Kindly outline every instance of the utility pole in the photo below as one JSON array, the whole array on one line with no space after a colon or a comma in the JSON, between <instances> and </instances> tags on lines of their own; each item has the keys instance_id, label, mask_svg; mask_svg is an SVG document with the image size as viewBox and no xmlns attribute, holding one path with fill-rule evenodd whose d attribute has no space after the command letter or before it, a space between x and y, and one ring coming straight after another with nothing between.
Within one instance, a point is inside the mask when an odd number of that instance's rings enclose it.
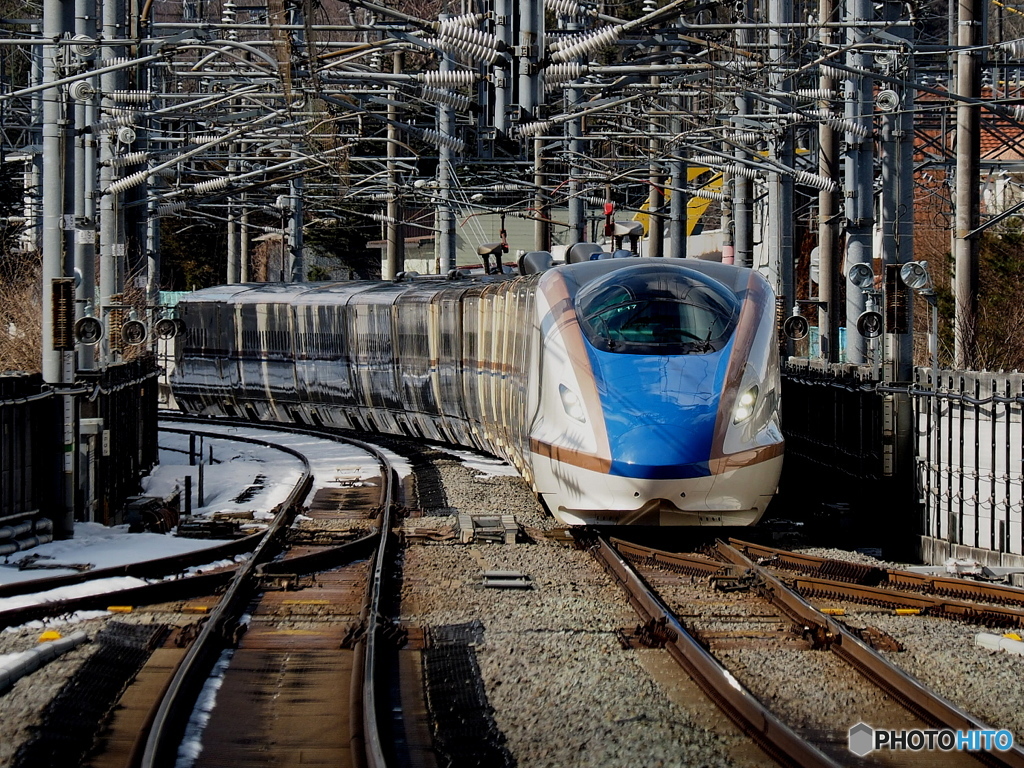
<instances>
[{"instance_id":1,"label":"utility pole","mask_svg":"<svg viewBox=\"0 0 1024 768\"><path fill-rule=\"evenodd\" d=\"M858 74L848 73L844 89L847 95L845 113L848 124L846 135L845 175L847 234L847 268L860 262L873 267L872 250L873 200L873 143L871 139L873 107L873 78ZM869 71L871 55L861 47L867 42L873 19L873 7L870 0L853 0L848 9L847 45L846 62L848 66L859 71ZM866 358L865 340L857 331L857 320L865 310L866 303L863 292L847 278L846 323L846 361L853 363L864 363Z\"/></svg>"},{"instance_id":2,"label":"utility pole","mask_svg":"<svg viewBox=\"0 0 1024 768\"><path fill-rule=\"evenodd\" d=\"M954 291L954 366L962 371L975 363L975 345L977 329L979 243L970 234L979 224L979 193L980 107L967 101L959 101L956 110L956 150L954 258L955 270ZM956 93L968 99L977 99L980 94L980 69L982 52L975 48L983 43L982 26L984 7L979 0L958 0L958 39Z\"/></svg>"},{"instance_id":3,"label":"utility pole","mask_svg":"<svg viewBox=\"0 0 1024 768\"><path fill-rule=\"evenodd\" d=\"M663 188L665 181L664 173L661 167L661 142L658 136L661 129L657 117L652 115L650 121L650 128L651 134L648 141L648 147L650 156L649 163L648 224L648 257L662 257L664 253L664 229L661 214L664 198L664 192ZM661 83L660 78L655 76L650 79L653 92L657 93Z\"/></svg>"},{"instance_id":4,"label":"utility pole","mask_svg":"<svg viewBox=\"0 0 1024 768\"><path fill-rule=\"evenodd\" d=\"M441 135L437 173L437 188L438 202L436 210L436 225L438 241L438 273L444 275L457 266L457 244L455 226L455 218L451 200L451 183L453 151L445 137L452 135L455 122L454 110L449 104L442 102L437 107L438 131ZM442 55L439 69L443 73L453 73L456 69L453 55L446 50ZM450 14L439 14L440 22L450 18Z\"/></svg>"},{"instance_id":5,"label":"utility pole","mask_svg":"<svg viewBox=\"0 0 1024 768\"><path fill-rule=\"evenodd\" d=\"M753 262L753 180L743 173L735 173L733 184L734 263L739 266L750 267ZM734 127L738 146L734 153L737 159L737 169L744 168L743 163L749 159L750 150L744 145L749 144L748 135L751 130L748 117L752 114L752 97L742 86L739 94L735 97L736 115L734 119ZM736 30L736 41L737 49L742 52L752 47L754 42L753 33L750 28L743 26ZM739 19L740 24L752 23L754 19L754 0L742 0L742 12Z\"/></svg>"},{"instance_id":6,"label":"utility pole","mask_svg":"<svg viewBox=\"0 0 1024 768\"><path fill-rule=\"evenodd\" d=\"M773 170L768 174L768 251L771 256L768 263L769 273L775 272L772 286L789 302L795 301L793 228L794 224L794 182L791 174ZM791 79L787 76L790 31L785 27L791 22L792 6L790 0L769 0L769 45L772 67L770 79L779 106L772 106L771 111L777 117L776 130L768 139L769 158L790 169L794 164L792 130L788 125L787 99L781 95L789 91Z\"/></svg>"},{"instance_id":7,"label":"utility pole","mask_svg":"<svg viewBox=\"0 0 1024 768\"><path fill-rule=\"evenodd\" d=\"M401 222L402 215L399 191L399 170L397 161L399 145L399 131L397 123L399 119L398 90L394 89L391 93L388 105L387 146L387 196L385 226L386 238L386 263L384 273L386 279L393 279L395 275L404 270L404 228ZM404 66L404 54L397 50L392 57L392 71L396 74L402 73Z\"/></svg>"},{"instance_id":8,"label":"utility pole","mask_svg":"<svg viewBox=\"0 0 1024 768\"><path fill-rule=\"evenodd\" d=\"M837 192L823 188L818 195L818 250L819 258L818 281L818 320L820 357L827 362L839 362L838 330L841 324L838 295L835 289L840 239L838 225L839 209L837 201ZM839 152L836 130L823 120L818 126L818 174L825 178L839 182ZM819 0L819 15L822 25L818 36L825 51L834 44L835 32L825 24L836 20L838 16L836 0ZM819 90L831 96L836 90L838 82L824 67L819 74ZM832 112L834 101L829 97L818 102L818 108L827 112Z\"/></svg>"}]
</instances>

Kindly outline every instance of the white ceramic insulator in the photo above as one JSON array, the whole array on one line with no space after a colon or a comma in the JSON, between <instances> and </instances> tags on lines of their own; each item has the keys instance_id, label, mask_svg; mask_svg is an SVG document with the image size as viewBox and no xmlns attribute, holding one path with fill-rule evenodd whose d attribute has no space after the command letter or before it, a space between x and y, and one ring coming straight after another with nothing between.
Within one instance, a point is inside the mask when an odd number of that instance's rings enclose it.
<instances>
[{"instance_id":1,"label":"white ceramic insulator","mask_svg":"<svg viewBox=\"0 0 1024 768\"><path fill-rule=\"evenodd\" d=\"M796 171L794 174L794 180L799 184L810 186L823 191L834 192L836 188L835 182L831 179L804 171Z\"/></svg>"},{"instance_id":2,"label":"white ceramic insulator","mask_svg":"<svg viewBox=\"0 0 1024 768\"><path fill-rule=\"evenodd\" d=\"M818 119L838 131L843 131L861 138L866 138L872 135L873 131L860 124L823 110L815 110L810 113Z\"/></svg>"},{"instance_id":3,"label":"white ceramic insulator","mask_svg":"<svg viewBox=\"0 0 1024 768\"><path fill-rule=\"evenodd\" d=\"M746 131L748 132L737 132L731 137L734 142L744 145L751 145L756 144L764 138L761 133Z\"/></svg>"},{"instance_id":4,"label":"white ceramic insulator","mask_svg":"<svg viewBox=\"0 0 1024 768\"><path fill-rule=\"evenodd\" d=\"M688 163L692 166L718 166L722 164L723 159L717 156L711 155L698 155L688 158Z\"/></svg>"},{"instance_id":5,"label":"white ceramic insulator","mask_svg":"<svg viewBox=\"0 0 1024 768\"><path fill-rule=\"evenodd\" d=\"M465 150L465 142L460 139L440 132L433 129L424 129L421 134L423 140L435 146L447 148L460 155Z\"/></svg>"},{"instance_id":6,"label":"white ceramic insulator","mask_svg":"<svg viewBox=\"0 0 1024 768\"><path fill-rule=\"evenodd\" d=\"M167 215L172 214L184 209L188 205L184 200L172 203L166 203L158 205L157 210L158 215Z\"/></svg>"},{"instance_id":7,"label":"white ceramic insulator","mask_svg":"<svg viewBox=\"0 0 1024 768\"><path fill-rule=\"evenodd\" d=\"M548 132L555 124L551 121L536 121L521 125L517 128L516 132L519 136L528 137L540 135Z\"/></svg>"},{"instance_id":8,"label":"white ceramic insulator","mask_svg":"<svg viewBox=\"0 0 1024 768\"><path fill-rule=\"evenodd\" d=\"M823 64L819 65L819 75L838 79L843 79L849 75L846 72L828 64Z\"/></svg>"},{"instance_id":9,"label":"white ceramic insulator","mask_svg":"<svg viewBox=\"0 0 1024 768\"><path fill-rule=\"evenodd\" d=\"M799 99L808 100L834 100L838 98L838 93L832 90L824 89L799 89L794 93Z\"/></svg>"},{"instance_id":10,"label":"white ceramic insulator","mask_svg":"<svg viewBox=\"0 0 1024 768\"><path fill-rule=\"evenodd\" d=\"M584 67L578 62L562 62L548 66L545 72L546 84L550 85L554 85L578 79L584 75Z\"/></svg>"},{"instance_id":11,"label":"white ceramic insulator","mask_svg":"<svg viewBox=\"0 0 1024 768\"><path fill-rule=\"evenodd\" d=\"M371 193L367 196L369 200L376 202L389 202L397 198L393 193L381 192L377 192L375 193Z\"/></svg>"},{"instance_id":12,"label":"white ceramic insulator","mask_svg":"<svg viewBox=\"0 0 1024 768\"><path fill-rule=\"evenodd\" d=\"M495 184L488 187L489 191L498 192L517 192L522 191L523 187L517 184Z\"/></svg>"},{"instance_id":13,"label":"white ceramic insulator","mask_svg":"<svg viewBox=\"0 0 1024 768\"><path fill-rule=\"evenodd\" d=\"M759 179L759 174L756 170L743 165L735 164L731 164L723 168L731 172L734 176L738 176L755 181Z\"/></svg>"},{"instance_id":14,"label":"white ceramic insulator","mask_svg":"<svg viewBox=\"0 0 1024 768\"><path fill-rule=\"evenodd\" d=\"M193 192L197 195L202 195L223 189L229 186L231 182L230 178L226 177L219 178L203 181L198 183L193 186Z\"/></svg>"},{"instance_id":15,"label":"white ceramic insulator","mask_svg":"<svg viewBox=\"0 0 1024 768\"><path fill-rule=\"evenodd\" d=\"M556 14L567 17L574 17L584 15L586 11L574 0L545 0L545 7Z\"/></svg>"},{"instance_id":16,"label":"white ceramic insulator","mask_svg":"<svg viewBox=\"0 0 1024 768\"><path fill-rule=\"evenodd\" d=\"M109 185L105 191L109 194L118 194L138 186L146 181L150 175L148 170L140 171L118 180Z\"/></svg>"},{"instance_id":17,"label":"white ceramic insulator","mask_svg":"<svg viewBox=\"0 0 1024 768\"><path fill-rule=\"evenodd\" d=\"M567 61L586 55L618 40L622 32L622 25L615 25L570 39L566 44L551 54L551 60L556 63Z\"/></svg>"},{"instance_id":18,"label":"white ceramic insulator","mask_svg":"<svg viewBox=\"0 0 1024 768\"><path fill-rule=\"evenodd\" d=\"M95 134L118 129L116 128L133 126L135 121L135 114L124 114L111 117L93 124L90 130Z\"/></svg>"},{"instance_id":19,"label":"white ceramic insulator","mask_svg":"<svg viewBox=\"0 0 1024 768\"><path fill-rule=\"evenodd\" d=\"M443 21L439 22L438 29L443 29L447 27L454 27L458 26L465 27L475 27L486 18L483 14L477 14L469 13L452 17Z\"/></svg>"},{"instance_id":20,"label":"white ceramic insulator","mask_svg":"<svg viewBox=\"0 0 1024 768\"><path fill-rule=\"evenodd\" d=\"M437 46L442 49L476 61L480 61L493 65L501 57L497 50L464 40L450 37L444 37L437 40Z\"/></svg>"},{"instance_id":21,"label":"white ceramic insulator","mask_svg":"<svg viewBox=\"0 0 1024 768\"><path fill-rule=\"evenodd\" d=\"M468 110L471 104L471 99L467 96L444 89L428 86L422 86L420 95L425 100L446 105L458 110L464 111Z\"/></svg>"},{"instance_id":22,"label":"white ceramic insulator","mask_svg":"<svg viewBox=\"0 0 1024 768\"><path fill-rule=\"evenodd\" d=\"M1024 39L1018 39L1000 43L999 47L1008 52L1013 58L1020 58L1024 57Z\"/></svg>"},{"instance_id":23,"label":"white ceramic insulator","mask_svg":"<svg viewBox=\"0 0 1024 768\"><path fill-rule=\"evenodd\" d=\"M110 162L111 167L117 169L146 162L150 159L150 154L143 151L135 152L113 157Z\"/></svg>"},{"instance_id":24,"label":"white ceramic insulator","mask_svg":"<svg viewBox=\"0 0 1024 768\"><path fill-rule=\"evenodd\" d=\"M372 213L368 215L372 219L378 222L390 224L398 224L397 220L384 214L376 213Z\"/></svg>"},{"instance_id":25,"label":"white ceramic insulator","mask_svg":"<svg viewBox=\"0 0 1024 768\"><path fill-rule=\"evenodd\" d=\"M429 85L448 87L454 87L467 86L473 84L476 80L478 76L476 72L461 70L459 71L428 71L420 73L417 79L422 83Z\"/></svg>"},{"instance_id":26,"label":"white ceramic insulator","mask_svg":"<svg viewBox=\"0 0 1024 768\"><path fill-rule=\"evenodd\" d=\"M124 103L139 103L137 104L147 103L153 99L153 95L150 91L130 90L118 90L110 93L109 97L112 101Z\"/></svg>"},{"instance_id":27,"label":"white ceramic insulator","mask_svg":"<svg viewBox=\"0 0 1024 768\"><path fill-rule=\"evenodd\" d=\"M688 193L691 197L695 197L715 201L725 201L727 196L722 193L703 189L697 189L693 190L689 190Z\"/></svg>"}]
</instances>

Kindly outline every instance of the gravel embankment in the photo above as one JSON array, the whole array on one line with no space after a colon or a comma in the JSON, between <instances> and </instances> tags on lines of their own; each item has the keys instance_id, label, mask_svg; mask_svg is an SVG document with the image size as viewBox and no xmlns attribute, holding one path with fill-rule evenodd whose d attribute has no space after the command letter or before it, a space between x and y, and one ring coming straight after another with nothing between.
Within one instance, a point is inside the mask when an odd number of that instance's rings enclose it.
<instances>
[{"instance_id":1,"label":"gravel embankment","mask_svg":"<svg viewBox=\"0 0 1024 768\"><path fill-rule=\"evenodd\" d=\"M496 477L473 479L474 471L443 458L435 464L445 498L434 497L438 507L424 509L425 517L406 520L406 529L455 525L454 512L514 514L521 527L534 533L533 543L515 545L436 543L410 545L407 551L404 572L403 619L417 625L435 627L478 620L484 624L484 640L476 650L487 695L496 723L507 739L507 746L520 768L547 766L725 766L738 764L729 753L746 745L743 736L717 733L701 725L702 714L679 707L646 670L641 655L656 652L623 650L614 632L638 623L619 588L613 585L589 554L546 539L540 532L557 526L519 478ZM535 588L529 591L484 589L479 583L482 570L515 570L530 575ZM692 703L698 707L710 706L705 700Z\"/></svg>"}]
</instances>

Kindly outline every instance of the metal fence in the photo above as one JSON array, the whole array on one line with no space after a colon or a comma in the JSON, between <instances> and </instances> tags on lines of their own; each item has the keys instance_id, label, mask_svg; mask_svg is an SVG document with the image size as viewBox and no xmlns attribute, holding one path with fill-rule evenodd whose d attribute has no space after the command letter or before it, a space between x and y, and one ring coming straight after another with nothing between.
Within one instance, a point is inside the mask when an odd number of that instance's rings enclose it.
<instances>
[{"instance_id":1,"label":"metal fence","mask_svg":"<svg viewBox=\"0 0 1024 768\"><path fill-rule=\"evenodd\" d=\"M1021 417L1024 400L1024 374L939 371L937 387L932 382L932 369L917 369L912 395L914 403L918 484L924 504L923 535L932 540L935 549L949 555L978 555L970 550L989 551L994 555L1024 555L1024 530L1022 526L1022 457L1024 453L1024 434ZM990 562L1000 562L999 557L991 557Z\"/></svg>"},{"instance_id":2,"label":"metal fence","mask_svg":"<svg viewBox=\"0 0 1024 768\"><path fill-rule=\"evenodd\" d=\"M772 509L776 515L802 521L839 537L847 546L883 547L901 556L911 556L916 549L920 523L913 481L912 413L906 388L885 388L872 367L830 363L791 357L783 367L782 424L787 445L779 496Z\"/></svg>"},{"instance_id":3,"label":"metal fence","mask_svg":"<svg viewBox=\"0 0 1024 768\"><path fill-rule=\"evenodd\" d=\"M60 399L43 386L41 375L5 374L0 376L0 527L27 519L53 508L55 502L53 477L59 476L63 451L58 449L62 443Z\"/></svg>"},{"instance_id":4,"label":"metal fence","mask_svg":"<svg viewBox=\"0 0 1024 768\"><path fill-rule=\"evenodd\" d=\"M56 536L71 535L72 516L67 507L69 497L74 520L115 524L121 522L120 513L127 498L139 492L141 475L158 461L157 419L157 365L151 357L78 373L75 384L56 390L43 383L40 375L0 375L0 529L10 524L46 518L52 520ZM70 445L66 443L64 424L68 412L74 424ZM66 494L67 483L74 487L71 494ZM76 458L66 463L68 455Z\"/></svg>"}]
</instances>

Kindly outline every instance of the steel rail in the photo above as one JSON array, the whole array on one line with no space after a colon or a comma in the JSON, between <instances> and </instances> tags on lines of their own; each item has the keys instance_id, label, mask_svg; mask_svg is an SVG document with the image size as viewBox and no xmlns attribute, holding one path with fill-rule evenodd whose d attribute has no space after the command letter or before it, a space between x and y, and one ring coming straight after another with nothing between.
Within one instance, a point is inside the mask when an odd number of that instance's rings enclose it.
<instances>
[{"instance_id":1,"label":"steel rail","mask_svg":"<svg viewBox=\"0 0 1024 768\"><path fill-rule=\"evenodd\" d=\"M395 502L395 489L398 484L397 475L384 453L377 447L356 439L345 438L346 441L375 455L384 469L381 496L379 542L373 557L372 574L367 586L368 597L365 610L366 630L361 641L355 646L360 657L353 669L361 671L361 692L352 691L358 697L360 706L353 707L352 711L361 717L360 729L352 733L362 733L362 752L367 768L385 768L387 764L380 736L376 687L381 643L381 604L384 592L385 570L393 538L391 534L392 513ZM353 685L357 678L353 674Z\"/></svg>"},{"instance_id":2,"label":"steel rail","mask_svg":"<svg viewBox=\"0 0 1024 768\"><path fill-rule=\"evenodd\" d=\"M36 593L95 580L127 576L145 579L170 576L186 568L214 562L252 551L262 537L262 533L254 533L238 539L201 550L139 562L56 576L52 576L30 581L23 581L0 585L0 598Z\"/></svg>"},{"instance_id":3,"label":"steel rail","mask_svg":"<svg viewBox=\"0 0 1024 768\"><path fill-rule=\"evenodd\" d=\"M663 627L667 651L713 702L781 766L816 766L833 768L839 765L815 747L800 737L761 703L727 670L693 638L632 566L615 548L626 543L599 536L589 550L610 576L626 590L629 601L643 620Z\"/></svg>"},{"instance_id":4,"label":"steel rail","mask_svg":"<svg viewBox=\"0 0 1024 768\"><path fill-rule=\"evenodd\" d=\"M275 554L279 538L294 516L296 508L309 492L314 480L307 459L299 452L285 446L274 446L300 458L305 466L302 477L278 508L278 512L250 559L237 570L233 580L179 666L154 716L152 726L147 738L140 765L144 768L161 768L174 764L179 743L203 683L208 676L234 627L237 616L248 602L257 566L268 560ZM269 444L254 438L246 438L250 442ZM186 432L191 430L168 429L167 431Z\"/></svg>"},{"instance_id":5,"label":"steel rail","mask_svg":"<svg viewBox=\"0 0 1024 768\"><path fill-rule=\"evenodd\" d=\"M729 562L749 569L763 579L762 593L782 612L809 628L816 628L818 635L832 637L828 648L922 720L933 725L958 731L979 730L995 730L926 687L913 677L888 662L877 652L852 633L841 623L821 613L764 567L755 564L737 549L719 540L716 549L719 555ZM970 752L973 757L988 765L1024 768L1024 750L1018 745L1014 745L1006 752Z\"/></svg>"},{"instance_id":6,"label":"steel rail","mask_svg":"<svg viewBox=\"0 0 1024 768\"><path fill-rule=\"evenodd\" d=\"M895 608L908 608L921 611L925 615L954 619L991 626L1005 626L1010 625L1020 628L1024 627L1024 611L1001 606L992 606L958 600L927 596L919 593L894 591L890 589L806 576L795 576L789 586L801 595L835 599L840 599Z\"/></svg>"},{"instance_id":7,"label":"steel rail","mask_svg":"<svg viewBox=\"0 0 1024 768\"><path fill-rule=\"evenodd\" d=\"M346 442L375 456L382 467L379 531L330 551L312 553L304 557L269 563L259 569L266 573L294 572L300 568L308 572L321 568L333 567L344 562L344 555L336 550L346 549L346 553L363 552L372 548L375 534L380 539L373 552L372 574L367 585L367 600L361 617L365 622L366 630L355 646L352 677L350 719L353 753L356 764L376 768L384 768L387 764L380 734L375 682L378 674L378 659L380 655L381 604L383 595L387 557L391 543L391 512L396 503L397 475L386 455L377 446L336 432L270 422L255 424L244 419L218 419L202 420L208 423L250 428L260 428L300 435L306 435ZM161 420L188 422L191 417L161 412ZM199 687L216 659L214 654L198 683ZM164 763L144 762L142 768L162 768ZM209 433L221 439L240 439L240 436ZM168 697L179 680L177 673L168 692ZM158 727L155 719L150 741ZM212 616L204 631L214 623ZM146 755L150 754L149 741L147 741ZM204 639L202 633L195 644ZM257 560L255 555L249 562ZM188 654L182 665L188 661Z\"/></svg>"},{"instance_id":8,"label":"steel rail","mask_svg":"<svg viewBox=\"0 0 1024 768\"><path fill-rule=\"evenodd\" d=\"M864 585L905 589L923 593L958 597L995 603L1024 606L1024 588L960 578L917 573L898 569L855 563L848 563L833 559L793 552L730 538L729 544L752 557L766 559L765 564L792 570L802 570L817 576Z\"/></svg>"}]
</instances>

